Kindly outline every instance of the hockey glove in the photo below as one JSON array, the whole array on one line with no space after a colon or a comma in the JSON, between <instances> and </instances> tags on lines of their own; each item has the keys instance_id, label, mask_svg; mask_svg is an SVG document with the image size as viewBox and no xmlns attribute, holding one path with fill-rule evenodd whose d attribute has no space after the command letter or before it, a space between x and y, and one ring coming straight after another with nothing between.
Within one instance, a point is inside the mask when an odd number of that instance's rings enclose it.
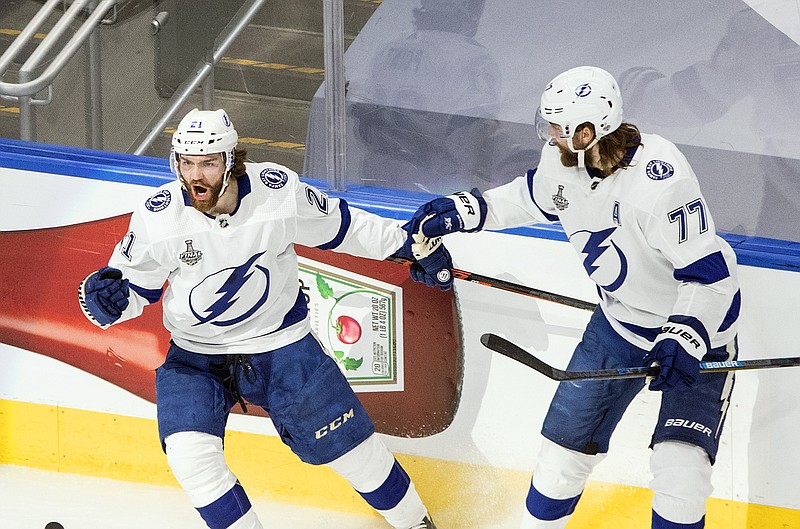
<instances>
[{"instance_id":1,"label":"hockey glove","mask_svg":"<svg viewBox=\"0 0 800 529\"><path fill-rule=\"evenodd\" d=\"M413 216L411 222L412 233L420 232L427 237L437 237L456 232L475 232L481 230L484 224L487 213L486 203L478 189L474 188L471 192L462 191L448 196L435 199L421 206Z\"/></svg>"},{"instance_id":2,"label":"hockey glove","mask_svg":"<svg viewBox=\"0 0 800 529\"><path fill-rule=\"evenodd\" d=\"M129 303L129 281L124 279L120 270L106 266L86 278L79 287L79 301L84 314L94 323L102 327L106 327L117 321Z\"/></svg>"},{"instance_id":3,"label":"hockey glove","mask_svg":"<svg viewBox=\"0 0 800 529\"><path fill-rule=\"evenodd\" d=\"M429 286L439 286L442 291L449 290L452 286L452 259L449 253L441 243L441 237L428 238L418 232L412 232L412 221L403 224L403 228L407 233L407 237L403 246L397 251L395 255L404 259L413 261L410 267L410 276L415 281L424 283Z\"/></svg>"},{"instance_id":4,"label":"hockey glove","mask_svg":"<svg viewBox=\"0 0 800 529\"><path fill-rule=\"evenodd\" d=\"M443 245L439 244L431 254L412 264L410 268L410 275L414 281L425 283L429 287L438 286L442 292L452 289L453 279L451 270L453 266L451 257L447 249Z\"/></svg>"},{"instance_id":5,"label":"hockey glove","mask_svg":"<svg viewBox=\"0 0 800 529\"><path fill-rule=\"evenodd\" d=\"M649 366L656 365L660 367L659 374L649 383L649 390L656 391L685 390L694 385L700 372L698 359L693 356L684 349L679 342L674 339L669 338L659 341L645 357L645 365Z\"/></svg>"}]
</instances>

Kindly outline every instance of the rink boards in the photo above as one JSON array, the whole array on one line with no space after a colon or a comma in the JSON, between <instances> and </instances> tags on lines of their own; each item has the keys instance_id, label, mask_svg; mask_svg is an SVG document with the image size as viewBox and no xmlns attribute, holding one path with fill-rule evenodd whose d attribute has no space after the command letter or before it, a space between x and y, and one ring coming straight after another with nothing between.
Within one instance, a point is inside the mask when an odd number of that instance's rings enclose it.
<instances>
[{"instance_id":1,"label":"rink boards","mask_svg":"<svg viewBox=\"0 0 800 529\"><path fill-rule=\"evenodd\" d=\"M493 520L519 517L539 442L538 431L555 384L507 359L491 355L478 341L483 332L495 332L538 352L546 361L563 368L589 316L585 311L457 281L454 336L459 342L458 366L425 365L425 378L407 379L404 391L417 395L388 412L416 423L412 430L394 426L401 435L386 433L384 438L410 472L426 502L442 527L492 527ZM154 404L148 395L92 373L92 366L120 363L120 355L112 350L81 369L63 359L86 345L84 335L73 320L49 322L44 318L27 321L7 305L0 324L30 333L32 345L10 344L8 331L0 335L0 463L139 482L175 485L157 441ZM792 448L800 429L800 412L795 403L800 370L789 368L740 373L714 474L707 528L800 527L800 502L794 486L800 463ZM133 201L145 198L167 175L157 166L137 169L137 160L98 154L95 162L80 170L70 169L71 152L50 152L48 161L6 158L0 176L5 191L0 236L29 231L47 230L126 215ZM226 443L229 463L251 494L287 502L346 511L369 512L361 498L328 469L302 465L281 442L265 417L233 414ZM738 248L743 298L740 358L796 356L800 330L791 315L800 287L795 245L743 240ZM458 267L594 302L595 292L573 252L556 230L530 229L504 233L449 236L446 241ZM615 433L608 458L596 469L570 528L641 527L649 517L648 446L659 395L642 391ZM414 197L363 193L348 201L395 219L410 214ZM152 316L136 334L117 336L121 343L134 342L158 351L160 318ZM451 393L428 394L417 386L423 379L456 386ZM34 344L60 335L58 355L39 352ZM88 251L107 255L120 233L113 232ZM60 255L47 245L32 244L19 250L40 253L58 262ZM415 415L415 409L426 410L440 422L432 429ZM139 362L142 374L158 362L157 352ZM64 274L86 275L71 262L60 262ZM402 329L405 335L423 332L414 327ZM45 293L59 303L61 294ZM63 299L73 299L73 291L63 293ZM63 248L82 243L77 238Z\"/></svg>"}]
</instances>

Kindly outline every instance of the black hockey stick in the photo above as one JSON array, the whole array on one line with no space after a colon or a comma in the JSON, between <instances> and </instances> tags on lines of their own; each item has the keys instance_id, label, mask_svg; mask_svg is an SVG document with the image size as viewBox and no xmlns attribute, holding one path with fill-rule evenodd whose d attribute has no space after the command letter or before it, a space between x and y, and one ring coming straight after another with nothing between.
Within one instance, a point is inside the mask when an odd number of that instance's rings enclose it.
<instances>
[{"instance_id":1,"label":"black hockey stick","mask_svg":"<svg viewBox=\"0 0 800 529\"><path fill-rule=\"evenodd\" d=\"M491 333L486 333L481 336L481 343L488 348L503 355L513 359L543 374L549 378L558 381L569 381L638 378L658 375L658 367L634 367L585 371L568 371L555 368L544 362L519 346L503 338ZM701 374L719 372L783 367L800 366L800 357L788 357L786 358L760 359L718 362L699 362Z\"/></svg>"},{"instance_id":2,"label":"black hockey stick","mask_svg":"<svg viewBox=\"0 0 800 529\"><path fill-rule=\"evenodd\" d=\"M453 268L451 272L454 278L491 287L540 299L580 309L591 311L595 310L596 304L575 298L549 292L491 277ZM396 263L410 265L413 261L392 256L385 260Z\"/></svg>"}]
</instances>

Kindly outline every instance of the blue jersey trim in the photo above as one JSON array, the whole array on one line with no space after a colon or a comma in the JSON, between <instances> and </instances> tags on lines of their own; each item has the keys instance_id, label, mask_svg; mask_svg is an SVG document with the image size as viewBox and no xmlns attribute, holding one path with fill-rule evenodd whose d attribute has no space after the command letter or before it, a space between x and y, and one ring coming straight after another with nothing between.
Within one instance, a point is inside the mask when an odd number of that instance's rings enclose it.
<instances>
[{"instance_id":1,"label":"blue jersey trim","mask_svg":"<svg viewBox=\"0 0 800 529\"><path fill-rule=\"evenodd\" d=\"M307 303L303 291L299 290L295 303L285 315L283 320L278 328L267 334L272 334L282 330L304 320L307 316L309 311Z\"/></svg>"},{"instance_id":2,"label":"blue jersey trim","mask_svg":"<svg viewBox=\"0 0 800 529\"><path fill-rule=\"evenodd\" d=\"M163 289L146 289L142 287L129 283L129 288L146 300L151 304L156 303L161 297Z\"/></svg>"},{"instance_id":3,"label":"blue jersey trim","mask_svg":"<svg viewBox=\"0 0 800 529\"><path fill-rule=\"evenodd\" d=\"M340 198L339 201L339 208L341 216L341 222L339 230L334 238L327 243L317 246L318 249L324 250L328 250L336 248L342 243L351 224L351 216L347 201Z\"/></svg>"},{"instance_id":4,"label":"blue jersey trim","mask_svg":"<svg viewBox=\"0 0 800 529\"><path fill-rule=\"evenodd\" d=\"M536 169L529 169L526 174L528 191L532 202L547 219L551 222L555 222L559 221L559 217L555 215L550 214L544 211L538 204L535 199L533 191L533 179L536 173Z\"/></svg>"},{"instance_id":5,"label":"blue jersey trim","mask_svg":"<svg viewBox=\"0 0 800 529\"><path fill-rule=\"evenodd\" d=\"M654 342L660 331L660 327L653 328L649 328L629 323L619 321L617 322L631 332L645 339L650 342Z\"/></svg>"},{"instance_id":6,"label":"blue jersey trim","mask_svg":"<svg viewBox=\"0 0 800 529\"><path fill-rule=\"evenodd\" d=\"M15 169L139 185L158 187L175 179L167 159L98 151L87 149L0 138L0 166ZM409 220L419 206L438 196L421 192L397 190L359 185L349 185L347 192L329 191L326 181L303 178L302 180L335 197L346 198L351 205L385 217L404 221ZM800 272L800 241L793 241L729 234L719 234L733 247L740 265L796 272ZM568 240L559 223L541 224L502 230L503 233L567 242Z\"/></svg>"},{"instance_id":7,"label":"blue jersey trim","mask_svg":"<svg viewBox=\"0 0 800 529\"><path fill-rule=\"evenodd\" d=\"M723 332L732 326L734 322L736 322L739 316L741 307L741 291L737 290L732 300L731 305L728 310L725 317L718 330L719 333Z\"/></svg>"},{"instance_id":8,"label":"blue jersey trim","mask_svg":"<svg viewBox=\"0 0 800 529\"><path fill-rule=\"evenodd\" d=\"M677 281L698 283L706 285L713 284L726 278L730 277L730 273L722 253L719 251L708 255L681 269L677 269L673 272L673 276Z\"/></svg>"}]
</instances>

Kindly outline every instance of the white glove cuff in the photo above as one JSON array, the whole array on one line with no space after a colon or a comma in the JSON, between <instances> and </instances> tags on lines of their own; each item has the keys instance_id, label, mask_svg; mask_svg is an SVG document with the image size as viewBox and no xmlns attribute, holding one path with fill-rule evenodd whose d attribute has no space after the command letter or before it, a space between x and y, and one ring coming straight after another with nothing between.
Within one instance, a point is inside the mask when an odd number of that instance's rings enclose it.
<instances>
[{"instance_id":1,"label":"white glove cuff","mask_svg":"<svg viewBox=\"0 0 800 529\"><path fill-rule=\"evenodd\" d=\"M469 192L462 191L446 197L453 201L457 212L463 226L459 226L461 231L470 231L475 230L479 227L481 220L481 213L479 199Z\"/></svg>"},{"instance_id":2,"label":"white glove cuff","mask_svg":"<svg viewBox=\"0 0 800 529\"><path fill-rule=\"evenodd\" d=\"M693 328L687 325L673 322L667 322L661 329L655 341L656 346L661 340L670 339L676 340L690 355L700 360L704 357L707 351L707 346L704 341Z\"/></svg>"}]
</instances>

